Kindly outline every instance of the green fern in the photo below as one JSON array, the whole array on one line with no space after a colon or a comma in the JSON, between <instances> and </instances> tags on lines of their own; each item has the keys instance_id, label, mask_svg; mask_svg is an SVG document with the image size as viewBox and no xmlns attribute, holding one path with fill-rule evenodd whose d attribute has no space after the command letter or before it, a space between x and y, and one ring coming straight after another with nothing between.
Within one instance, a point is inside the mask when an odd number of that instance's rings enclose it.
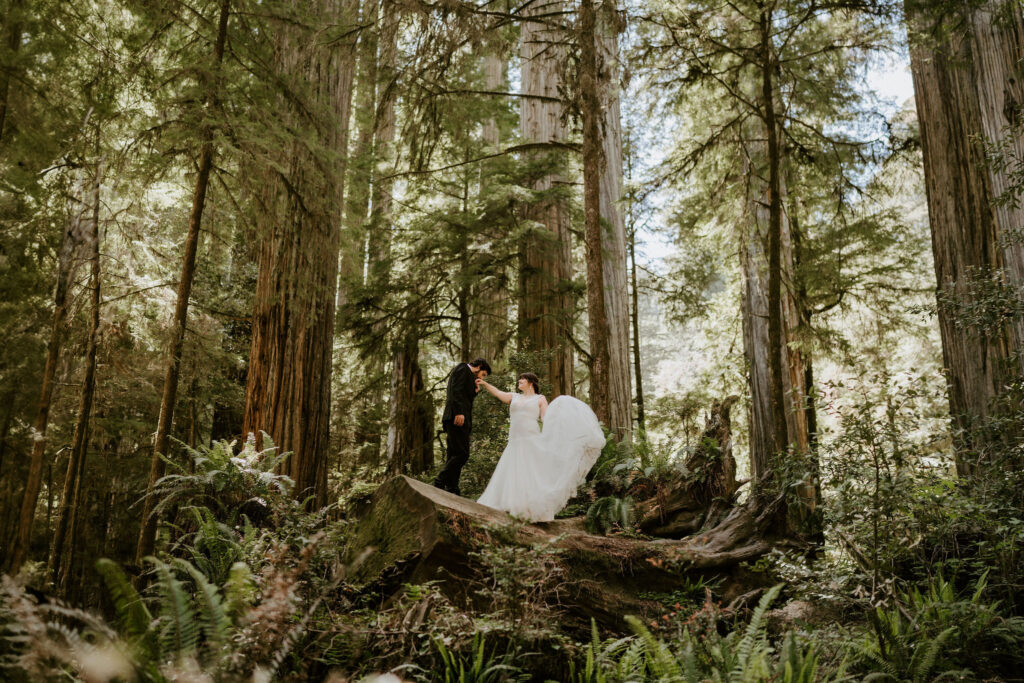
<instances>
[{"instance_id":1,"label":"green fern","mask_svg":"<svg viewBox=\"0 0 1024 683\"><path fill-rule=\"evenodd\" d=\"M588 509L585 521L585 528L590 533L604 535L616 528L625 530L631 528L633 521L633 500L627 497L623 499L613 496L607 496L595 500Z\"/></svg>"},{"instance_id":2,"label":"green fern","mask_svg":"<svg viewBox=\"0 0 1024 683\"><path fill-rule=\"evenodd\" d=\"M158 645L153 627L154 619L141 597L119 565L108 559L99 559L94 566L103 580L114 604L122 634L139 652L140 656L145 659L151 659L157 655Z\"/></svg>"},{"instance_id":3,"label":"green fern","mask_svg":"<svg viewBox=\"0 0 1024 683\"><path fill-rule=\"evenodd\" d=\"M227 643L232 623L231 619L226 609L219 589L210 582L205 575L189 562L179 559L175 563L191 577L197 588L197 601L199 608L201 627L208 646L215 648Z\"/></svg>"},{"instance_id":4,"label":"green fern","mask_svg":"<svg viewBox=\"0 0 1024 683\"><path fill-rule=\"evenodd\" d=\"M197 648L199 631L189 596L181 582L175 575L170 565L156 558L147 558L154 566L157 577L157 587L160 592L160 622L159 627L161 650L165 656L180 660L194 652Z\"/></svg>"}]
</instances>

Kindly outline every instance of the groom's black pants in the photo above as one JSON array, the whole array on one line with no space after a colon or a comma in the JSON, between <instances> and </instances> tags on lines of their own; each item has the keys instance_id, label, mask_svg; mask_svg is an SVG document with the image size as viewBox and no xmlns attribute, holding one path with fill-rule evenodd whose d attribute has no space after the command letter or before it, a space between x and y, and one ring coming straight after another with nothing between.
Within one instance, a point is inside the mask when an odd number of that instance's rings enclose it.
<instances>
[{"instance_id":1,"label":"groom's black pants","mask_svg":"<svg viewBox=\"0 0 1024 683\"><path fill-rule=\"evenodd\" d=\"M446 421L442 423L442 429L447 433L447 451L445 464L433 483L435 487L460 495L459 479L462 469L468 460L471 426L470 424L464 424L460 427Z\"/></svg>"}]
</instances>

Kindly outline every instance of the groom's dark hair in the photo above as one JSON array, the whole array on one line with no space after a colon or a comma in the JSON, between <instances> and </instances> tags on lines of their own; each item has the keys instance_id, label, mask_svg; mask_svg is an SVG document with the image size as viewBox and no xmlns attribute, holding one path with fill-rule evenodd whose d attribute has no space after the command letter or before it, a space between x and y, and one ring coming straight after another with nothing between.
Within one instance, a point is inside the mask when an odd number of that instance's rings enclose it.
<instances>
[{"instance_id":1,"label":"groom's dark hair","mask_svg":"<svg viewBox=\"0 0 1024 683\"><path fill-rule=\"evenodd\" d=\"M469 365L485 371L489 374L488 375L492 374L491 366L489 365L488 361L483 358L478 358L474 360L469 362Z\"/></svg>"}]
</instances>

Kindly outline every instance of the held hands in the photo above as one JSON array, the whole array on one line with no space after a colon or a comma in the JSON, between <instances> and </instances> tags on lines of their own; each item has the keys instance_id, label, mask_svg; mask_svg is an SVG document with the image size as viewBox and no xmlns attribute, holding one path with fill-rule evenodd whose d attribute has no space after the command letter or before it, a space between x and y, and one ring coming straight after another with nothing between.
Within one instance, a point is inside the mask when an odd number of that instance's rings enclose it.
<instances>
[{"instance_id":1,"label":"held hands","mask_svg":"<svg viewBox=\"0 0 1024 683\"><path fill-rule=\"evenodd\" d=\"M455 426L459 426L460 427L464 425L465 421L465 415L456 415L453 421Z\"/></svg>"}]
</instances>

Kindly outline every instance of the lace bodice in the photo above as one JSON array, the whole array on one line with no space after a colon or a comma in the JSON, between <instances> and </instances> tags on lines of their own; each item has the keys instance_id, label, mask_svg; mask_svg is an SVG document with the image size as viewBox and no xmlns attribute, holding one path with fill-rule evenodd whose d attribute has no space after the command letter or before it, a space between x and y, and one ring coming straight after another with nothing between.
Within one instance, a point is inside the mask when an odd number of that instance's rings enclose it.
<instances>
[{"instance_id":1,"label":"lace bodice","mask_svg":"<svg viewBox=\"0 0 1024 683\"><path fill-rule=\"evenodd\" d=\"M540 415L540 406L539 395L526 396L517 393L513 395L510 405L510 422L509 439L535 436L541 433L538 422Z\"/></svg>"}]
</instances>

